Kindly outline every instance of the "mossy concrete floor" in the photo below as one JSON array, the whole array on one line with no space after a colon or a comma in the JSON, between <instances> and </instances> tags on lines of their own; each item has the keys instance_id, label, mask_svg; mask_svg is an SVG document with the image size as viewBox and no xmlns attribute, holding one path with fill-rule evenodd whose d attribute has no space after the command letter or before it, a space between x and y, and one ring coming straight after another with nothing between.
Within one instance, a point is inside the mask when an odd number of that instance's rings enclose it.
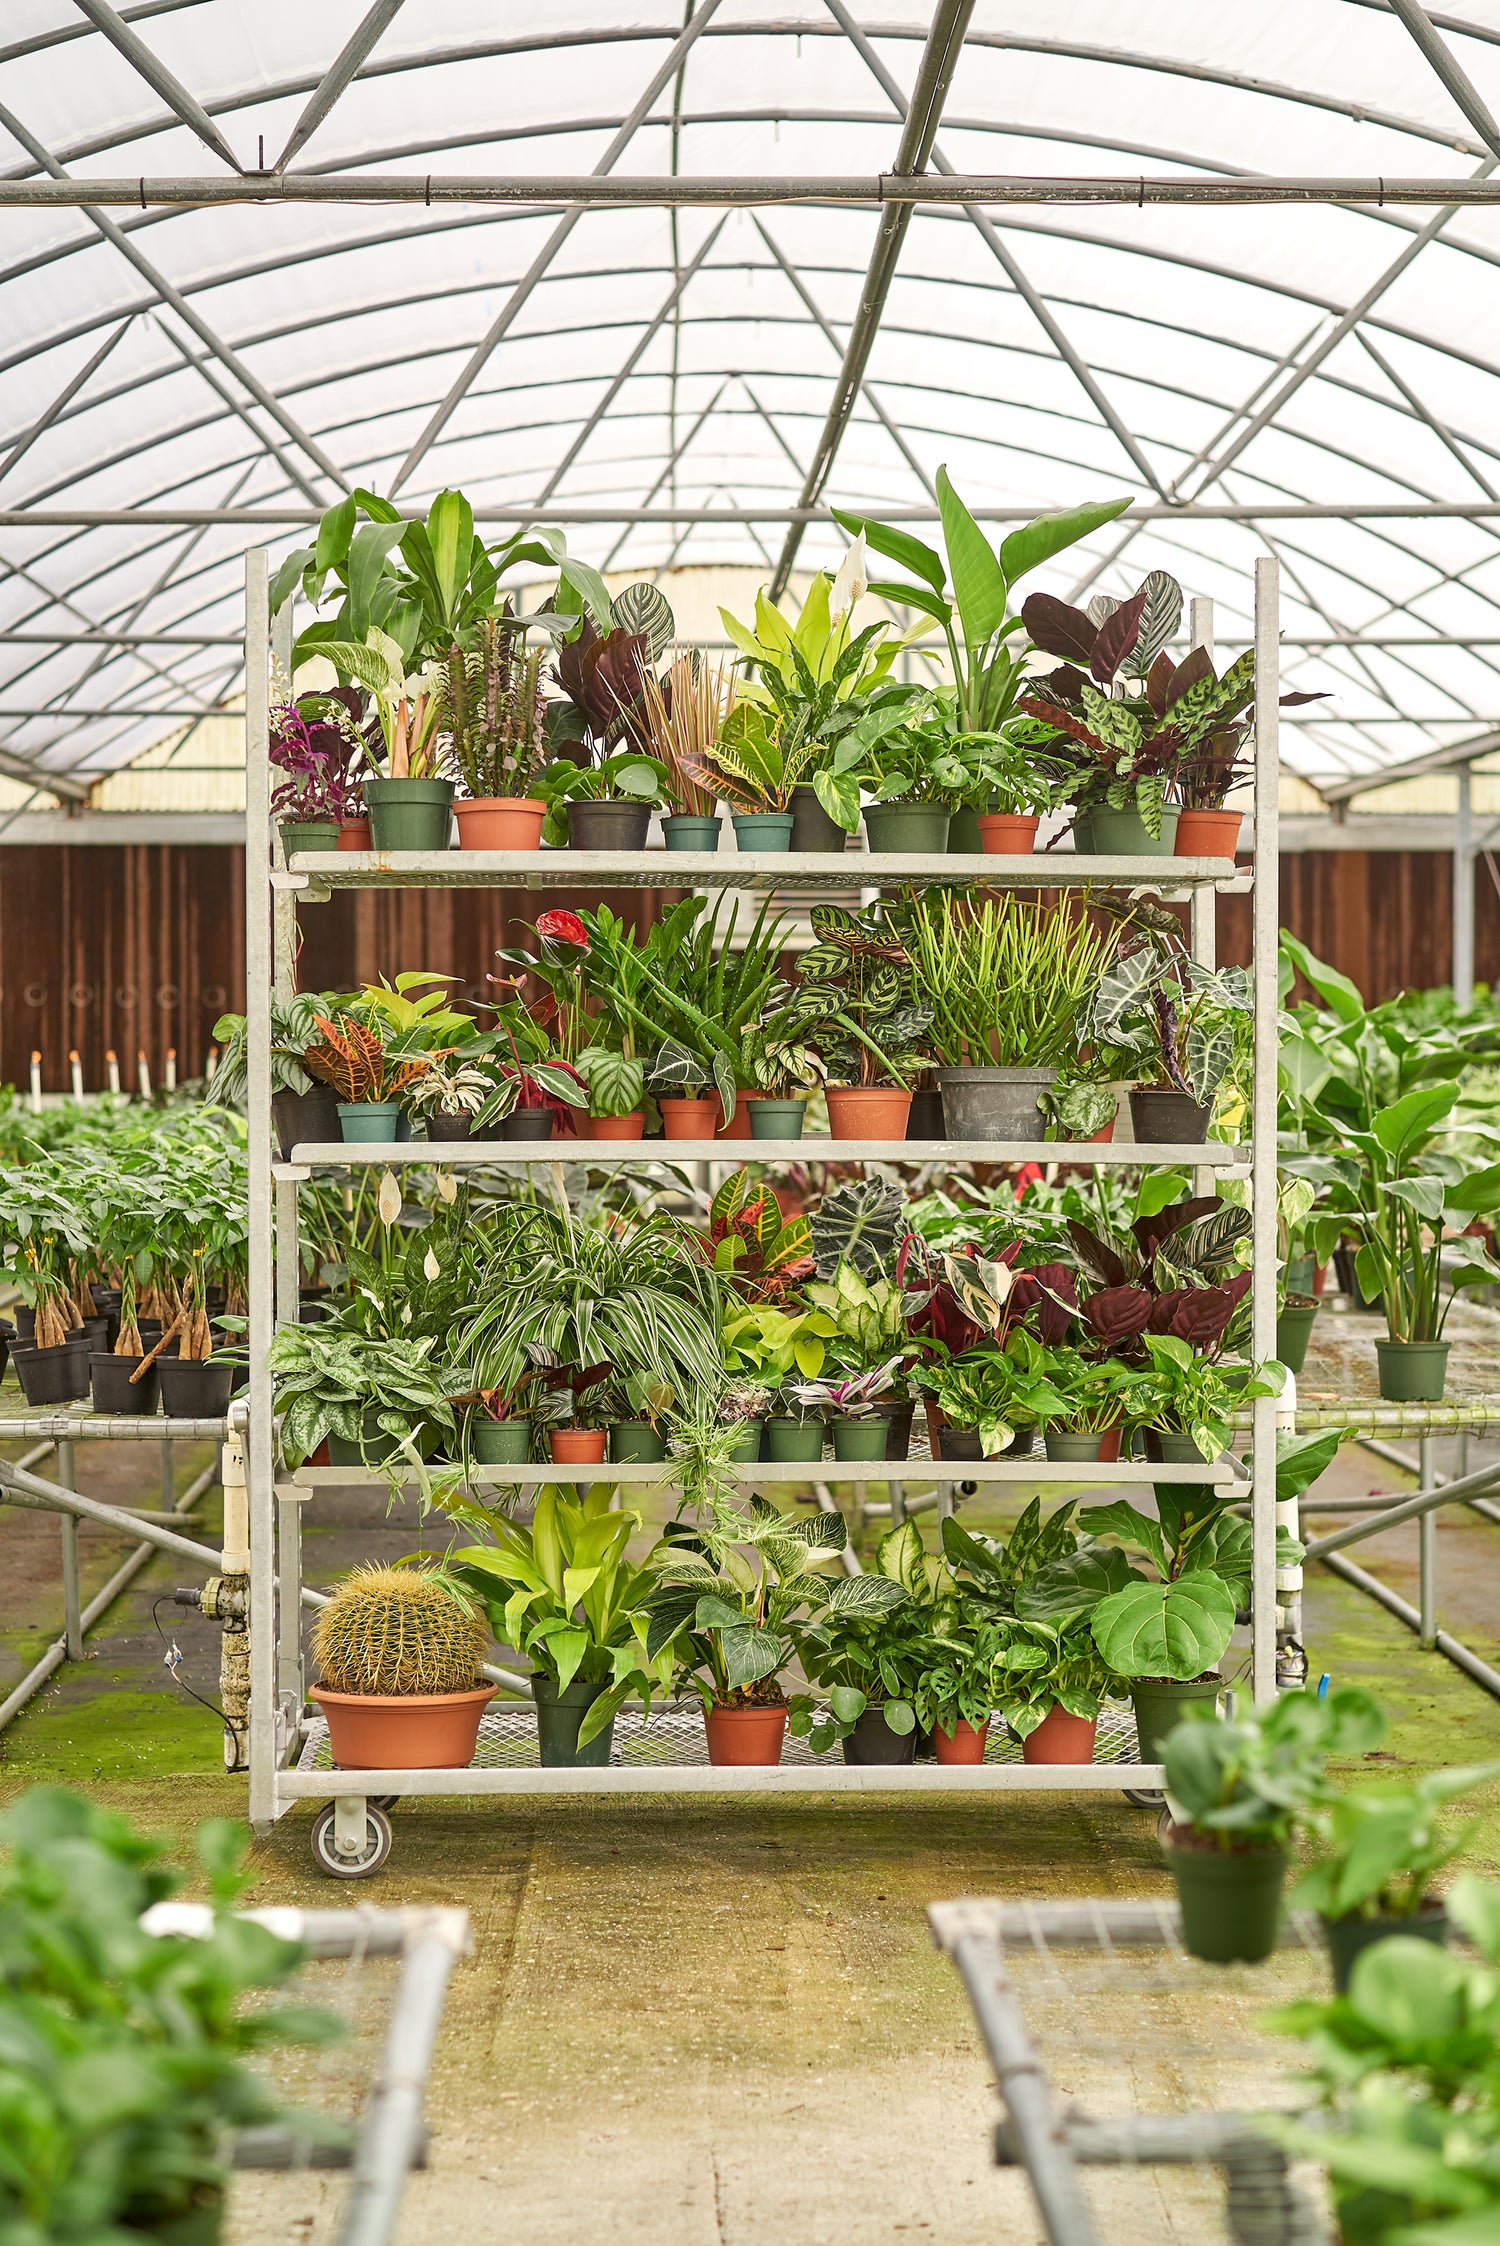
<instances>
[{"instance_id":1,"label":"mossy concrete floor","mask_svg":"<svg viewBox=\"0 0 1500 2246\"><path fill-rule=\"evenodd\" d=\"M397 1807L391 1863L372 1885L339 1890L312 1870L306 1812L293 1813L256 1847L254 1901L462 1903L474 1920L475 1956L453 1978L431 2090L432 2168L409 2186L400 2239L559 2246L604 2236L615 2246L811 2246L930 2237L954 2246L1038 2238L1023 2182L989 2165L990 2131L997 2109L990 2071L954 1968L930 1947L924 1913L931 1900L981 1892L1026 1897L1162 1892L1152 1817L1121 1799L1020 1796L937 1804L902 1800L461 1802ZM183 1844L200 1816L243 1808L242 1782L223 1778L215 1717L185 1701L162 1669L150 1602L180 1578L175 1562L155 1561L115 1611L82 1666L65 1672L4 1736L0 1794L46 1779L74 1782ZM1312 1671L1371 1685L1393 1713L1384 1769L1500 1757L1500 1707L1358 1594L1316 1570L1307 1593ZM1098 2108L1204 2103L1209 2075L1196 2064L1167 2065L1140 2004L1081 1992L1072 2016L1081 2044L1048 2052L1062 2088ZM61 1595L41 1564L57 1543L50 1520L6 1512L0 1644L13 1668L55 1631ZM1500 1534L1468 1519L1440 1530L1446 1620L1495 1657ZM305 2176L235 2182L234 2242L330 2237L341 2183ZM1206 2241L1218 2233L1193 2183L1165 2176L1107 2180L1109 2239ZM1228 2047L1269 2001L1318 1975L1297 1957L1167 2006L1185 2043ZM412 1548L416 1533L350 1493L310 1524L308 1578L326 1582L355 1555ZM163 1610L195 1688L212 1698L218 1651L210 1626ZM1324 1486L1330 1495L1401 1486L1399 1473L1349 1450ZM1359 1554L1409 1594L1415 1537L1394 1531ZM84 1533L86 1591L115 1563L106 1540ZM1500 1875L1500 1819L1475 1850L1478 1867ZM156 1464L111 1453L116 1486Z\"/></svg>"}]
</instances>

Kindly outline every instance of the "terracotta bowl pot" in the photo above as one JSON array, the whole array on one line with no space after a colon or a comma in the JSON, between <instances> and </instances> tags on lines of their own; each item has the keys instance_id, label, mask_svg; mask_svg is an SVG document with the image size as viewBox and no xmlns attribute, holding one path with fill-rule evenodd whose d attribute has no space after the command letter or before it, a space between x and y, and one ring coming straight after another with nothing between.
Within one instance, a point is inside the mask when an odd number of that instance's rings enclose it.
<instances>
[{"instance_id":1,"label":"terracotta bowl pot","mask_svg":"<svg viewBox=\"0 0 1500 2246\"><path fill-rule=\"evenodd\" d=\"M337 1768L358 1770L468 1767L474 1755L481 1717L496 1688L489 1684L468 1691L448 1694L396 1696L343 1694L315 1686L309 1695L327 1719L331 1752Z\"/></svg>"}]
</instances>

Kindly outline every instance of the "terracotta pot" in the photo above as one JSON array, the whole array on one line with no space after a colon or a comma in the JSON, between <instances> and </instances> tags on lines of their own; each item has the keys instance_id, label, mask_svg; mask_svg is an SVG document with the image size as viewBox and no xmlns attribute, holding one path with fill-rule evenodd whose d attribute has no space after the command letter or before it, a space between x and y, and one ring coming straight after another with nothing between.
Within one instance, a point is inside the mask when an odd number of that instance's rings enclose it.
<instances>
[{"instance_id":1,"label":"terracotta pot","mask_svg":"<svg viewBox=\"0 0 1500 2246\"><path fill-rule=\"evenodd\" d=\"M725 1117L721 1100L719 1104L719 1119L714 1134L716 1138L740 1141L750 1138L749 1108L747 1103L753 1095L740 1091L732 1114Z\"/></svg>"},{"instance_id":2,"label":"terracotta pot","mask_svg":"<svg viewBox=\"0 0 1500 2246\"><path fill-rule=\"evenodd\" d=\"M904 1141L912 1098L911 1091L892 1087L829 1087L826 1094L831 1136L835 1139L878 1141Z\"/></svg>"},{"instance_id":3,"label":"terracotta pot","mask_svg":"<svg viewBox=\"0 0 1500 2246\"><path fill-rule=\"evenodd\" d=\"M637 1109L623 1116L607 1117L594 1117L589 1120L589 1135L596 1141L621 1140L638 1140L643 1136L644 1118L643 1110Z\"/></svg>"},{"instance_id":4,"label":"terracotta pot","mask_svg":"<svg viewBox=\"0 0 1500 2246\"><path fill-rule=\"evenodd\" d=\"M961 1717L956 1723L952 1737L947 1736L940 1723L934 1725L932 1736L935 1760L940 1765L974 1765L983 1763L989 1728L988 1721L976 1728Z\"/></svg>"},{"instance_id":5,"label":"terracotta pot","mask_svg":"<svg viewBox=\"0 0 1500 2246\"><path fill-rule=\"evenodd\" d=\"M716 1094L711 1098L696 1099L663 1097L660 1102L665 1137L670 1140L711 1140L723 1117L721 1104Z\"/></svg>"},{"instance_id":6,"label":"terracotta pot","mask_svg":"<svg viewBox=\"0 0 1500 2246\"><path fill-rule=\"evenodd\" d=\"M1098 1462L1119 1462L1121 1445L1123 1430L1119 1424L1103 1432L1097 1456Z\"/></svg>"},{"instance_id":7,"label":"terracotta pot","mask_svg":"<svg viewBox=\"0 0 1500 2246\"><path fill-rule=\"evenodd\" d=\"M774 1706L728 1707L713 1706L704 1712L710 1764L719 1767L775 1766L780 1763L789 1714L785 1705Z\"/></svg>"},{"instance_id":8,"label":"terracotta pot","mask_svg":"<svg viewBox=\"0 0 1500 2246\"><path fill-rule=\"evenodd\" d=\"M1055 1704L1042 1722L1023 1742L1023 1759L1025 1763L1043 1765L1088 1764L1093 1762L1097 1721L1072 1716Z\"/></svg>"},{"instance_id":9,"label":"terracotta pot","mask_svg":"<svg viewBox=\"0 0 1500 2246\"><path fill-rule=\"evenodd\" d=\"M607 1430L560 1429L550 1430L549 1437L552 1462L557 1465L598 1465L604 1463L607 1443Z\"/></svg>"},{"instance_id":10,"label":"terracotta pot","mask_svg":"<svg viewBox=\"0 0 1500 2246\"><path fill-rule=\"evenodd\" d=\"M982 849L985 854L1002 855L1028 855L1034 853L1036 837L1040 822L1039 815L980 814L978 820Z\"/></svg>"},{"instance_id":11,"label":"terracotta pot","mask_svg":"<svg viewBox=\"0 0 1500 2246\"><path fill-rule=\"evenodd\" d=\"M1242 814L1235 810L1196 810L1182 809L1178 814L1174 855L1234 860L1242 826Z\"/></svg>"},{"instance_id":12,"label":"terracotta pot","mask_svg":"<svg viewBox=\"0 0 1500 2246\"><path fill-rule=\"evenodd\" d=\"M367 816L355 819L347 819L340 823L336 848L340 851L369 851L372 847L370 823Z\"/></svg>"},{"instance_id":13,"label":"terracotta pot","mask_svg":"<svg viewBox=\"0 0 1500 2246\"><path fill-rule=\"evenodd\" d=\"M1087 1140L1078 1143L1113 1143L1117 1117L1111 1117L1107 1124L1093 1134Z\"/></svg>"},{"instance_id":14,"label":"terracotta pot","mask_svg":"<svg viewBox=\"0 0 1500 2246\"><path fill-rule=\"evenodd\" d=\"M547 806L542 800L526 798L490 798L455 801L454 810L458 824L460 848L470 850L535 851L540 849L541 829Z\"/></svg>"},{"instance_id":15,"label":"terracotta pot","mask_svg":"<svg viewBox=\"0 0 1500 2246\"><path fill-rule=\"evenodd\" d=\"M343 1694L315 1686L310 1695L327 1719L331 1752L336 1768L361 1770L466 1767L473 1759L481 1717L496 1688L487 1685L469 1691L445 1694L398 1696Z\"/></svg>"}]
</instances>

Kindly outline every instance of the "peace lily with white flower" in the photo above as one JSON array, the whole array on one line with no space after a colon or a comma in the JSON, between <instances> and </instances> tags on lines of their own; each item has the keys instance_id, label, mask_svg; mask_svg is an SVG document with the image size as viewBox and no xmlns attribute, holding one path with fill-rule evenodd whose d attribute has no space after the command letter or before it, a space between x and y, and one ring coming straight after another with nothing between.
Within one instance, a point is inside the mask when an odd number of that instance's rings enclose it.
<instances>
[{"instance_id":1,"label":"peace lily with white flower","mask_svg":"<svg viewBox=\"0 0 1500 2246\"><path fill-rule=\"evenodd\" d=\"M436 733L441 707L441 667L432 663L408 675L401 646L378 626L371 626L363 643L332 641L320 643L316 653L373 696L385 746L385 777L393 779L428 779L437 775Z\"/></svg>"}]
</instances>

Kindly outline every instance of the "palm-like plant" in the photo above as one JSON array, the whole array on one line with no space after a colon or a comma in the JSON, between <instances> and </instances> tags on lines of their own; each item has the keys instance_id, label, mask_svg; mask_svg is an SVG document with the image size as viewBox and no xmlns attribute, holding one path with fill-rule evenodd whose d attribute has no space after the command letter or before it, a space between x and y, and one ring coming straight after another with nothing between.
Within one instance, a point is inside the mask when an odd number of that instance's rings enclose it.
<instances>
[{"instance_id":1,"label":"palm-like plant","mask_svg":"<svg viewBox=\"0 0 1500 2246\"><path fill-rule=\"evenodd\" d=\"M731 670L723 663L711 670L697 651L675 648L664 679L648 669L643 672L643 730L647 745L668 773L668 792L678 812L712 817L718 789L696 777L702 757L712 749L734 705L735 686Z\"/></svg>"}]
</instances>

